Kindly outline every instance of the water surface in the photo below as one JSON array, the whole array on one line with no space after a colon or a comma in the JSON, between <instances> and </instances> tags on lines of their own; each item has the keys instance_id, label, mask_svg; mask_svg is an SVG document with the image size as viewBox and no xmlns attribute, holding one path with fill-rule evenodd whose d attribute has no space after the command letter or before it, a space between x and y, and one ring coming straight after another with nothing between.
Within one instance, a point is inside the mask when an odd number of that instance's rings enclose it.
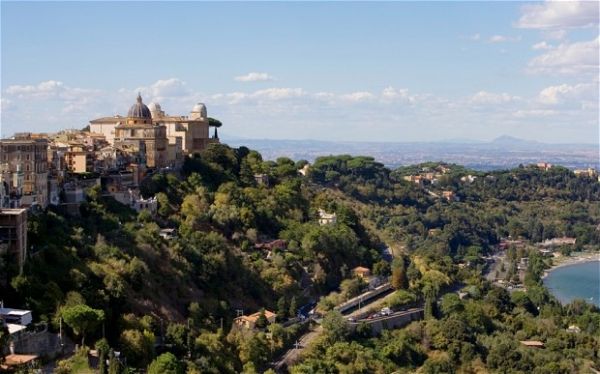
<instances>
[{"instance_id":1,"label":"water surface","mask_svg":"<svg viewBox=\"0 0 600 374\"><path fill-rule=\"evenodd\" d=\"M544 280L544 283L550 291L561 303L565 304L577 298L583 299L600 307L600 261L592 261L583 263L569 265L552 270Z\"/></svg>"}]
</instances>

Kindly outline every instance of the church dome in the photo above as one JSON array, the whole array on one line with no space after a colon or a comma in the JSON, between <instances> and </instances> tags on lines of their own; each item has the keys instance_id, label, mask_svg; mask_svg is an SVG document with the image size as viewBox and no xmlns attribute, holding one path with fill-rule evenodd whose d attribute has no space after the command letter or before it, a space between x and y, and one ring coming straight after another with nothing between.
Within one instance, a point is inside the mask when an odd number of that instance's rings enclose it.
<instances>
[{"instance_id":1,"label":"church dome","mask_svg":"<svg viewBox=\"0 0 600 374\"><path fill-rule=\"evenodd\" d=\"M196 113L200 114L200 117L205 118L207 117L207 111L206 106L202 103L198 103L193 107L192 112L192 113Z\"/></svg>"},{"instance_id":2,"label":"church dome","mask_svg":"<svg viewBox=\"0 0 600 374\"><path fill-rule=\"evenodd\" d=\"M149 108L151 112L159 112L161 111L161 107L159 103L158 103L153 102L149 104L148 107Z\"/></svg>"},{"instance_id":3,"label":"church dome","mask_svg":"<svg viewBox=\"0 0 600 374\"><path fill-rule=\"evenodd\" d=\"M141 118L151 118L151 112L149 108L144 104L143 105L141 94L138 94L137 101L134 105L132 105L128 112L128 117Z\"/></svg>"}]
</instances>

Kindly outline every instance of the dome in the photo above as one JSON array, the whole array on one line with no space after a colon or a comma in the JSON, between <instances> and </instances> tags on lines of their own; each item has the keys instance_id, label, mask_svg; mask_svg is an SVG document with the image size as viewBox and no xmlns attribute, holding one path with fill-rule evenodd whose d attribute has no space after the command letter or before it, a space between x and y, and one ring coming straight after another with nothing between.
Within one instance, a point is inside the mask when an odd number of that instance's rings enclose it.
<instances>
[{"instance_id":1,"label":"dome","mask_svg":"<svg viewBox=\"0 0 600 374\"><path fill-rule=\"evenodd\" d=\"M149 104L148 107L149 108L151 112L159 112L161 111L161 107L159 103L158 103L153 102Z\"/></svg>"},{"instance_id":2,"label":"dome","mask_svg":"<svg viewBox=\"0 0 600 374\"><path fill-rule=\"evenodd\" d=\"M206 107L203 103L199 103L195 105L192 110L192 113L196 113L200 114L200 117L205 118L207 117L207 111Z\"/></svg>"},{"instance_id":3,"label":"dome","mask_svg":"<svg viewBox=\"0 0 600 374\"><path fill-rule=\"evenodd\" d=\"M128 117L141 118L151 118L151 113L149 108L144 104L143 105L141 94L138 94L137 101L134 105L132 105L128 112Z\"/></svg>"}]
</instances>

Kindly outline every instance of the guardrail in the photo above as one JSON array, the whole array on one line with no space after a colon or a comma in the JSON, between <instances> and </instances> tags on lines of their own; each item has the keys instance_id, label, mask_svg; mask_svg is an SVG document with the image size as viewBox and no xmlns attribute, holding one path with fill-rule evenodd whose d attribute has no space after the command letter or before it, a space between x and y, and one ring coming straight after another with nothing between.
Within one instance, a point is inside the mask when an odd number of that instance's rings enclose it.
<instances>
[{"instance_id":1,"label":"guardrail","mask_svg":"<svg viewBox=\"0 0 600 374\"><path fill-rule=\"evenodd\" d=\"M391 284L389 282L384 284L351 299L333 308L342 313L342 314L355 307L362 303L366 302L375 297L385 292L392 290Z\"/></svg>"}]
</instances>

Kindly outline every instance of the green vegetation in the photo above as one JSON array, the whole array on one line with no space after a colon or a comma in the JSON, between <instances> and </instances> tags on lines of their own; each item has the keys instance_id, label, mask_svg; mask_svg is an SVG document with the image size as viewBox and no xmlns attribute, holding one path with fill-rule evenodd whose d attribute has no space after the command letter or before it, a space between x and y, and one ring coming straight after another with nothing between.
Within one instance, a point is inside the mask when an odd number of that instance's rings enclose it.
<instances>
[{"instance_id":1,"label":"green vegetation","mask_svg":"<svg viewBox=\"0 0 600 374\"><path fill-rule=\"evenodd\" d=\"M600 243L600 184L588 178L577 178L566 169L554 168L546 172L528 167L482 174L454 165L427 164L391 171L368 157L330 156L317 159L304 178L297 171L307 163L283 158L266 162L257 151L214 144L200 154L185 161L181 175L157 173L144 180L140 189L144 196L156 196L159 203L157 218L145 212L138 214L101 193L98 187L90 190L78 216L69 216L53 208L30 217L29 240L33 249L23 272L0 290L7 305L27 305L38 319L46 321L56 330L61 316L74 337L90 344L105 336L96 346L109 363L102 369L111 374L131 369L159 372L217 373L262 372L307 329L307 325L285 324L304 304L319 300L319 309L325 311L365 290L367 283L352 274L353 267L369 267L374 275L389 277L395 290L384 305L399 309L423 304L427 319L373 338L365 324L351 334L344 317L331 311L323 319L324 333L316 340L301 362L289 370L294 373L387 373L399 370L424 372L577 372L598 364L600 311L580 301L562 307L545 290L539 278L550 262L530 246L552 237L571 236L578 240L572 250L597 250ZM500 239L508 237L521 238L528 246L508 249L510 279L523 281L527 288L510 294L481 278L486 265L484 257L493 252ZM402 178L424 170L446 170L437 182L419 186ZM255 331L231 327L239 309L247 315L261 310ZM335 224L319 225L319 208L338 216ZM543 340L547 348L535 351L520 345L519 340ZM527 272L520 280L517 264L521 257L530 257ZM397 256L391 263L383 259L380 251L387 243ZM160 236L160 228L176 228L177 236L169 240ZM579 335L565 332L569 323L581 327ZM266 310L277 312L277 322L267 323ZM453 191L458 201L442 199L442 191ZM460 180L466 174L478 176L471 184ZM452 293L460 286L467 298ZM119 351L126 361L119 362L113 351ZM72 359L63 365L78 366Z\"/></svg>"}]
</instances>

